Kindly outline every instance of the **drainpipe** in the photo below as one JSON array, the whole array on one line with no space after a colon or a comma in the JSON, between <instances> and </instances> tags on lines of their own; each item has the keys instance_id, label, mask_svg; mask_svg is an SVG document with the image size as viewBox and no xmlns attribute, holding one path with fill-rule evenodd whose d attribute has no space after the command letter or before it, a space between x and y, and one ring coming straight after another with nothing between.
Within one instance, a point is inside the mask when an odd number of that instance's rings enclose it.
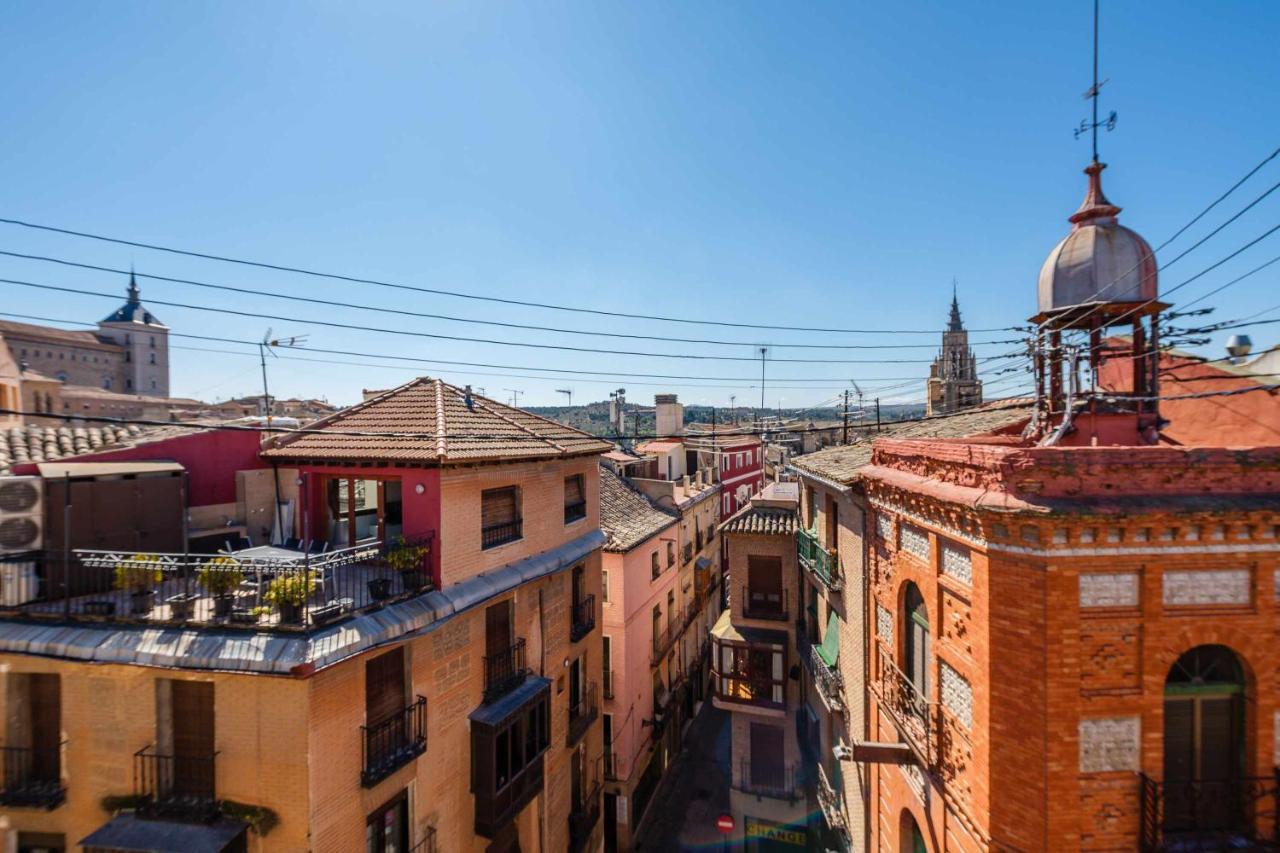
<instances>
[{"instance_id":1,"label":"drainpipe","mask_svg":"<svg viewBox=\"0 0 1280 853\"><path fill-rule=\"evenodd\" d=\"M863 499L863 529L862 546L863 556L862 589L863 657L864 661L862 695L863 712L862 735L864 740L869 738L869 692L865 687L870 678L870 652L872 640L869 588L869 555L867 513L868 506L864 490ZM866 809L867 818L864 822L864 850L870 850L870 808Z\"/></svg>"}]
</instances>

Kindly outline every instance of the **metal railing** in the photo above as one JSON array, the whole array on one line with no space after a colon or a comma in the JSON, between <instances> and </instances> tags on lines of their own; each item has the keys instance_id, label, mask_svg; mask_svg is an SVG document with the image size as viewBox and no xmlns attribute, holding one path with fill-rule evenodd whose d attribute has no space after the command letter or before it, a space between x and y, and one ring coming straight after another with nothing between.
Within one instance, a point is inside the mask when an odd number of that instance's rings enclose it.
<instances>
[{"instance_id":1,"label":"metal railing","mask_svg":"<svg viewBox=\"0 0 1280 853\"><path fill-rule=\"evenodd\" d=\"M4 764L0 778L0 805L12 807L55 808L65 800L66 790L61 781L61 748L35 748L0 746L0 760Z\"/></svg>"},{"instance_id":2,"label":"metal railing","mask_svg":"<svg viewBox=\"0 0 1280 853\"><path fill-rule=\"evenodd\" d=\"M564 522L567 524L585 518L587 514L587 505L585 500L564 504Z\"/></svg>"},{"instance_id":3,"label":"metal railing","mask_svg":"<svg viewBox=\"0 0 1280 853\"><path fill-rule=\"evenodd\" d=\"M658 666L674 645L683 629L683 625L678 621L669 621L660 631L654 634L652 641L651 656L650 660L651 666Z\"/></svg>"},{"instance_id":4,"label":"metal railing","mask_svg":"<svg viewBox=\"0 0 1280 853\"><path fill-rule=\"evenodd\" d=\"M907 743L927 767L934 767L937 736L935 729L933 709L908 676L899 669L886 649L879 648L880 677L871 685L881 707L894 722Z\"/></svg>"},{"instance_id":5,"label":"metal railing","mask_svg":"<svg viewBox=\"0 0 1280 853\"><path fill-rule=\"evenodd\" d=\"M134 794L142 800L138 810L143 816L169 818L181 820L212 820L219 812L219 804L216 793L216 751L204 756L185 756L158 754L152 745L134 753Z\"/></svg>"},{"instance_id":6,"label":"metal railing","mask_svg":"<svg viewBox=\"0 0 1280 853\"><path fill-rule=\"evenodd\" d=\"M571 623L570 634L571 642L577 642L589 634L595 627L595 595L590 593L572 605L571 610Z\"/></svg>"},{"instance_id":7,"label":"metal railing","mask_svg":"<svg viewBox=\"0 0 1280 853\"><path fill-rule=\"evenodd\" d=\"M754 596L751 589L746 587L743 602L743 616L747 618L776 621L786 621L788 617L788 599L787 590L781 590L777 592L777 601L768 601L768 595L774 595L773 591L763 596Z\"/></svg>"},{"instance_id":8,"label":"metal railing","mask_svg":"<svg viewBox=\"0 0 1280 853\"><path fill-rule=\"evenodd\" d=\"M595 682L590 682L584 689L581 696L576 699L571 699L569 707L569 720L566 741L566 746L571 747L575 745L587 731L592 723L598 716L597 686Z\"/></svg>"},{"instance_id":9,"label":"metal railing","mask_svg":"<svg viewBox=\"0 0 1280 853\"><path fill-rule=\"evenodd\" d=\"M1273 775L1220 780L1159 781L1140 773L1140 850L1145 851L1184 850L1273 849L1280 843L1280 770L1273 770Z\"/></svg>"},{"instance_id":10,"label":"metal railing","mask_svg":"<svg viewBox=\"0 0 1280 853\"><path fill-rule=\"evenodd\" d=\"M580 801L573 804L569 817L570 850L576 853L585 849L601 814L601 797L602 785L598 778L594 778L583 789Z\"/></svg>"},{"instance_id":11,"label":"metal railing","mask_svg":"<svg viewBox=\"0 0 1280 853\"><path fill-rule=\"evenodd\" d=\"M839 670L829 666L819 653L817 645L810 645L808 651L809 669L813 675L816 688L828 705L838 712L843 712L845 706L843 678Z\"/></svg>"},{"instance_id":12,"label":"metal railing","mask_svg":"<svg viewBox=\"0 0 1280 853\"><path fill-rule=\"evenodd\" d=\"M843 581L838 554L823 547L818 540L816 531L802 529L797 532L797 550L799 560L802 566L814 574L829 590L836 591L842 589Z\"/></svg>"},{"instance_id":13,"label":"metal railing","mask_svg":"<svg viewBox=\"0 0 1280 853\"><path fill-rule=\"evenodd\" d=\"M486 549L522 539L522 519L482 527L482 549Z\"/></svg>"},{"instance_id":14,"label":"metal railing","mask_svg":"<svg viewBox=\"0 0 1280 853\"><path fill-rule=\"evenodd\" d=\"M525 664L525 638L519 638L510 647L483 657L484 673L484 702L489 703L506 694L523 682L529 671Z\"/></svg>"},{"instance_id":15,"label":"metal railing","mask_svg":"<svg viewBox=\"0 0 1280 853\"><path fill-rule=\"evenodd\" d=\"M369 789L392 773L425 752L427 728L427 699L419 695L414 702L384 719L369 725L362 726L362 762L361 785Z\"/></svg>"},{"instance_id":16,"label":"metal railing","mask_svg":"<svg viewBox=\"0 0 1280 853\"><path fill-rule=\"evenodd\" d=\"M794 801L802 795L797 780L797 767L793 764L780 766L771 764L753 763L747 759L741 759L739 766L739 773L734 785L738 790L758 796Z\"/></svg>"},{"instance_id":17,"label":"metal railing","mask_svg":"<svg viewBox=\"0 0 1280 853\"><path fill-rule=\"evenodd\" d=\"M426 827L421 838L414 846L410 848L409 853L437 853L437 836L435 827Z\"/></svg>"},{"instance_id":18,"label":"metal railing","mask_svg":"<svg viewBox=\"0 0 1280 853\"><path fill-rule=\"evenodd\" d=\"M816 772L815 792L820 808L827 823L830 828L837 831L847 831L847 826L844 811L844 804L843 791L832 785L821 762L815 762Z\"/></svg>"},{"instance_id":19,"label":"metal railing","mask_svg":"<svg viewBox=\"0 0 1280 853\"><path fill-rule=\"evenodd\" d=\"M682 564L687 564L693 559L694 551L692 543L685 542L682 547Z\"/></svg>"},{"instance_id":20,"label":"metal railing","mask_svg":"<svg viewBox=\"0 0 1280 853\"><path fill-rule=\"evenodd\" d=\"M309 631L354 614L420 595L433 589L431 559L435 532L383 542L374 541L328 551L321 542L305 550L280 548L210 554L75 549L76 564L69 573L41 561L38 571L41 595L34 600L0 606L5 617L192 626L244 627L259 630Z\"/></svg>"}]
</instances>

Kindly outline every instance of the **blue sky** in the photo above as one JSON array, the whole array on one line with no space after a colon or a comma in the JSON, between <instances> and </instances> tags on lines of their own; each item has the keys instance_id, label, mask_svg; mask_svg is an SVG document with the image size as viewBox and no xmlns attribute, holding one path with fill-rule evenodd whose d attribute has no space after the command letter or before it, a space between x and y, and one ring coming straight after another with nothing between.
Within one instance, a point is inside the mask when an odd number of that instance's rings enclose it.
<instances>
[{"instance_id":1,"label":"blue sky","mask_svg":"<svg viewBox=\"0 0 1280 853\"><path fill-rule=\"evenodd\" d=\"M1088 110L1090 2L1067 3L536 3L6 3L0 28L3 179L0 216L138 240L434 288L659 316L840 328L941 329L955 276L968 326L998 330L1034 314L1036 273L1082 196L1089 143L1070 132ZM503 322L741 342L739 346L613 339L480 326L311 305L143 280L144 297L282 315L280 322L153 305L172 330L253 341L265 332L310 334L310 346L364 354L308 358L376 363L378 354L505 365L501 368L345 365L283 359L271 365L275 391L345 402L423 372L483 387L496 398L520 388L522 404L599 399L621 384L637 402L671 389L687 403L759 402L759 363L694 359L707 354L749 359L762 342L779 358L910 360L901 364L769 363L768 406L826 401L853 380L892 399L921 398L931 349L793 350L786 343L937 344L937 335L753 331L565 313L328 281L186 258L0 225L0 249L275 292ZM1118 129L1101 140L1107 191L1127 223L1158 245L1280 143L1280 65L1274 56L1280 4L1104 3L1103 44L1104 108L1120 112ZM257 362L236 345L174 339L173 393L214 399L258 390ZM0 310L87 323L106 315L118 301L0 284ZM1166 290L1277 223L1280 192L1161 275ZM0 277L122 294L123 277L0 256ZM663 353L663 357L567 352L316 327L308 319L503 340ZM1280 264L1212 298L1217 321L1280 303ZM1161 256L1168 259L1280 178L1280 158ZM1174 295L1186 301L1280 253L1279 234ZM600 371L606 377L534 378L533 367ZM988 397L1016 387L1017 375L1003 374ZM665 381L620 373L675 374L700 378ZM977 347L984 357L1012 349L999 343ZM1221 355L1224 332L1205 350ZM1276 342L1262 326L1254 343Z\"/></svg>"}]
</instances>

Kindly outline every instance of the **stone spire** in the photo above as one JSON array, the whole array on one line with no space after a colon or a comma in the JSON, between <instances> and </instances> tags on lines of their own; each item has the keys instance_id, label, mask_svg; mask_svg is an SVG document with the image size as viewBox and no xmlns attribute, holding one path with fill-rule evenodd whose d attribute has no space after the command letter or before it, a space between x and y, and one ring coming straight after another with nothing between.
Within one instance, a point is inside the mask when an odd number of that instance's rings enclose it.
<instances>
[{"instance_id":1,"label":"stone spire","mask_svg":"<svg viewBox=\"0 0 1280 853\"><path fill-rule=\"evenodd\" d=\"M956 287L957 287L956 281L953 277L953 299L951 305L948 331L954 332L963 331L963 327L958 302Z\"/></svg>"}]
</instances>

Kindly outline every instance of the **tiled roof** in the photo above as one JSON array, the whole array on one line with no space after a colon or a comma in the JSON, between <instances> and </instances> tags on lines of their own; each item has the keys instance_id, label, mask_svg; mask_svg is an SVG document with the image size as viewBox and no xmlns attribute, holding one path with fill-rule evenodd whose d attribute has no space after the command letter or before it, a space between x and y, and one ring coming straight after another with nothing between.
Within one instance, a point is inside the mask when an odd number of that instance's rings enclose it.
<instances>
[{"instance_id":1,"label":"tiled roof","mask_svg":"<svg viewBox=\"0 0 1280 853\"><path fill-rule=\"evenodd\" d=\"M763 507L749 504L722 523L721 528L724 532L731 533L770 535L794 535L798 529L798 514L795 510L772 507Z\"/></svg>"},{"instance_id":2,"label":"tiled roof","mask_svg":"<svg viewBox=\"0 0 1280 853\"><path fill-rule=\"evenodd\" d=\"M24 426L7 429L0 428L0 475L8 474L14 464L51 461L126 445L150 433L135 425L109 426L48 427Z\"/></svg>"},{"instance_id":3,"label":"tiled roof","mask_svg":"<svg viewBox=\"0 0 1280 853\"><path fill-rule=\"evenodd\" d=\"M605 550L615 552L624 552L678 521L678 517L660 509L622 477L603 464L600 468L600 526L608 538Z\"/></svg>"},{"instance_id":4,"label":"tiled roof","mask_svg":"<svg viewBox=\"0 0 1280 853\"><path fill-rule=\"evenodd\" d=\"M113 350L122 350L119 346L99 338L96 332L88 330L68 330L10 321L0 321L0 335L22 340L32 340L64 345Z\"/></svg>"},{"instance_id":5,"label":"tiled roof","mask_svg":"<svg viewBox=\"0 0 1280 853\"><path fill-rule=\"evenodd\" d=\"M804 473L811 473L830 481L846 485L857 479L859 469L870 463L874 438L956 438L992 432L1020 424L1029 418L1031 411L1030 402L1024 405L1002 402L959 414L929 418L917 421L885 424L881 432L868 434L851 444L832 447L793 458L788 465Z\"/></svg>"},{"instance_id":6,"label":"tiled roof","mask_svg":"<svg viewBox=\"0 0 1280 853\"><path fill-rule=\"evenodd\" d=\"M472 408L467 407L465 390L430 377L422 377L316 421L300 431L277 437L262 455L271 459L322 459L356 461L395 461L445 464L457 462L530 459L604 453L614 448L612 444L572 427L472 394Z\"/></svg>"}]
</instances>

